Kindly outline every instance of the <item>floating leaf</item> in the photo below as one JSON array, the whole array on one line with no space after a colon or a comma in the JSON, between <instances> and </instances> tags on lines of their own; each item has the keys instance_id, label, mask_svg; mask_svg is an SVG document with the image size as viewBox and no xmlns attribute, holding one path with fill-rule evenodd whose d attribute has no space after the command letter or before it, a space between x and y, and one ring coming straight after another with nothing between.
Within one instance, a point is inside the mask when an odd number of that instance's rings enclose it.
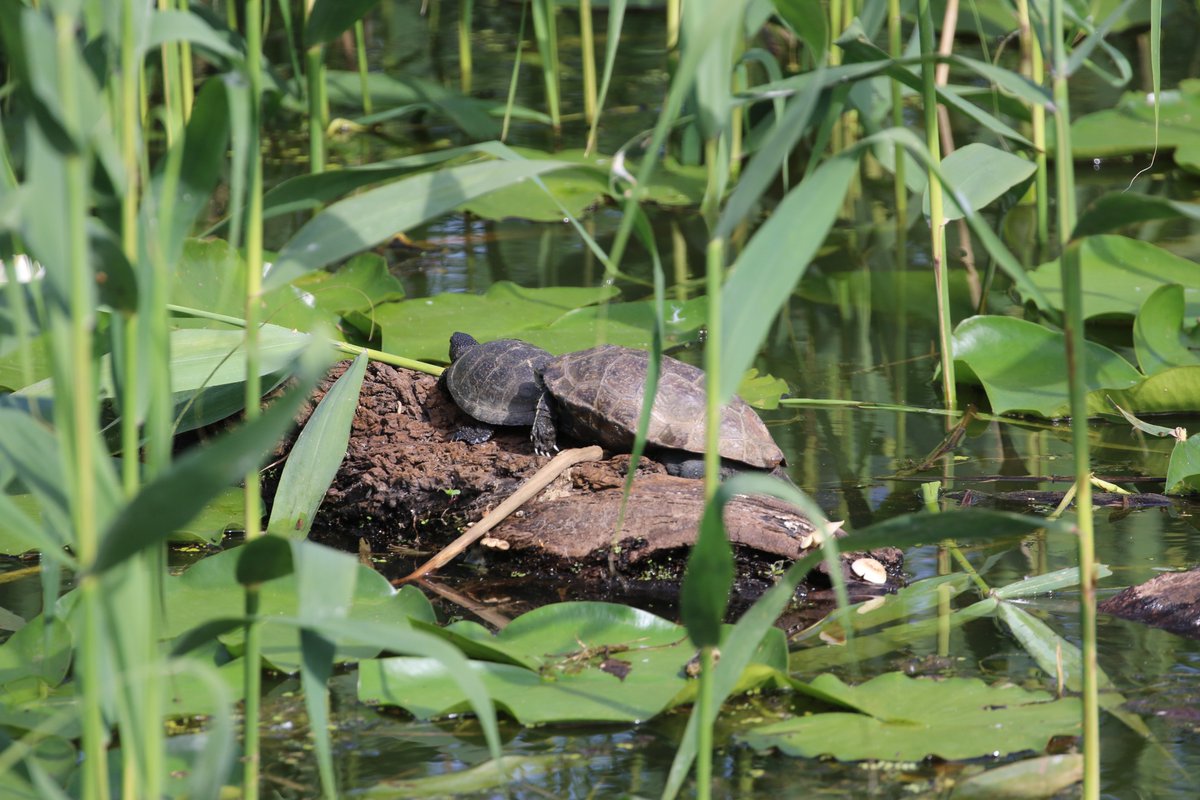
<instances>
[{"instance_id":1,"label":"floating leaf","mask_svg":"<svg viewBox=\"0 0 1200 800\"><path fill-rule=\"evenodd\" d=\"M213 621L237 619L244 615L244 596L236 574L240 547L204 559L193 565L180 576L166 580L166 635L172 638ZM352 620L393 623L413 617L424 620L433 618L428 603L419 592L395 592L381 575L371 568L358 565L353 600L347 617ZM265 618L280 617L297 618L300 607L299 585L294 573L261 584L260 614ZM295 629L272 625L263 627L263 655L270 663L282 670L295 671L300 663L299 635ZM372 657L378 654L380 647L360 644L356 641L338 645L338 661ZM240 628L232 628L220 635L222 640L232 651L239 651L244 637ZM312 543L293 542L328 553L331 558L345 555Z\"/></svg>"},{"instance_id":2,"label":"floating leaf","mask_svg":"<svg viewBox=\"0 0 1200 800\"><path fill-rule=\"evenodd\" d=\"M354 256L335 272L318 271L308 274L294 283L293 287L307 295L311 296L316 307L335 314L343 315L353 311L365 311L384 303L403 299L405 294L402 283L388 270L386 261L375 252Z\"/></svg>"},{"instance_id":3,"label":"floating leaf","mask_svg":"<svg viewBox=\"0 0 1200 800\"><path fill-rule=\"evenodd\" d=\"M503 663L471 661L472 670L481 678L495 702L524 725L580 721L640 721L649 719L679 700L690 684L683 668L696 653L683 628L644 611L614 604L577 602L548 605L519 617L498 634L490 635L480 625L459 623L446 629L451 642L472 655L487 655L491 649ZM463 708L463 699L444 667L426 658L389 658L360 663L359 698L364 701L400 705L421 719L451 713ZM783 667L785 650L776 635L755 659L774 668L756 679L761 682ZM605 661L614 657L630 664L623 680L604 669Z\"/></svg>"},{"instance_id":4,"label":"floating leaf","mask_svg":"<svg viewBox=\"0 0 1200 800\"><path fill-rule=\"evenodd\" d=\"M1143 92L1125 93L1115 107L1095 112L1076 118L1071 125L1072 150L1076 158L1099 158L1152 152L1156 147L1160 150L1178 149L1186 157L1175 161L1181 166L1192 170L1197 169L1193 154L1200 148L1200 131L1194 122L1200 115L1200 79L1184 79L1175 90L1161 92L1158 99L1160 118L1156 127L1154 98Z\"/></svg>"},{"instance_id":5,"label":"floating leaf","mask_svg":"<svg viewBox=\"0 0 1200 800\"><path fill-rule=\"evenodd\" d=\"M1175 283L1158 288L1148 297L1139 310L1133 328L1134 346L1140 368L1148 376L1172 367L1200 364L1200 357L1188 347L1188 343L1182 333L1185 305L1183 288Z\"/></svg>"},{"instance_id":6,"label":"floating leaf","mask_svg":"<svg viewBox=\"0 0 1200 800\"><path fill-rule=\"evenodd\" d=\"M1169 368L1148 377L1129 389L1095 393L1089 396L1089 409L1096 414L1107 408L1099 402L1108 399L1133 412L1148 414L1153 413L1168 413L1193 412L1200 407L1200 365Z\"/></svg>"},{"instance_id":7,"label":"floating leaf","mask_svg":"<svg viewBox=\"0 0 1200 800\"><path fill-rule=\"evenodd\" d=\"M1125 191L1115 191L1104 195L1090 203L1078 219L1072 238L1077 239L1105 233L1142 222L1166 220L1181 218L1195 221L1200 219L1200 204L1180 202L1166 197L1146 195Z\"/></svg>"},{"instance_id":8,"label":"floating leaf","mask_svg":"<svg viewBox=\"0 0 1200 800\"><path fill-rule=\"evenodd\" d=\"M992 687L977 679L955 678L933 681L890 672L857 686L849 686L833 675L821 675L809 684L805 691L819 699L856 709L859 713L833 713L813 714L755 728L736 737L758 750L777 748L788 755L811 757L829 755L840 760L920 761L929 756L957 760L1043 749L1054 735L1078 735L1082 708L1077 698L1053 699L1047 692L1031 692L1013 685Z\"/></svg>"},{"instance_id":9,"label":"floating leaf","mask_svg":"<svg viewBox=\"0 0 1200 800\"><path fill-rule=\"evenodd\" d=\"M1091 236L1071 246L1079 249L1080 268L1083 276L1083 306L1085 319L1106 315L1134 316L1148 297L1160 286L1174 283L1183 286L1186 303L1186 316L1193 318L1200 315L1200 273L1193 262L1175 255L1151 243L1114 235ZM1061 271L1059 261L1055 260L1041 265L1029 275L1032 283L1042 291L1052 308L1062 310ZM1027 302L1033 299L1023 295L1022 300Z\"/></svg>"},{"instance_id":10,"label":"floating leaf","mask_svg":"<svg viewBox=\"0 0 1200 800\"><path fill-rule=\"evenodd\" d=\"M969 374L984 386L994 413L1028 412L1051 418L1065 415L1069 409L1064 337L1062 333L1017 318L992 316L975 316L965 320L955 328L952 343L955 360L969 368ZM1142 377L1131 365L1114 352L1098 344L1086 342L1085 386L1093 395L1089 396L1089 409L1093 414L1107 409L1103 397L1094 391L1127 389L1138 384Z\"/></svg>"}]
</instances>

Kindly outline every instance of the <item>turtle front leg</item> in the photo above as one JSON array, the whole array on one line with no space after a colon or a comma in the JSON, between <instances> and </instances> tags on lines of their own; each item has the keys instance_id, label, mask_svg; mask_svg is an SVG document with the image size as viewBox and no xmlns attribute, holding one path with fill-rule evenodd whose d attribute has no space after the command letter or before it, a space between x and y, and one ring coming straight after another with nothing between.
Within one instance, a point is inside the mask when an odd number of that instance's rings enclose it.
<instances>
[{"instance_id":1,"label":"turtle front leg","mask_svg":"<svg viewBox=\"0 0 1200 800\"><path fill-rule=\"evenodd\" d=\"M545 456L558 451L556 440L556 431L553 418L553 413L549 403L547 393L543 392L540 396L537 405L531 431L531 438L536 454Z\"/></svg>"}]
</instances>

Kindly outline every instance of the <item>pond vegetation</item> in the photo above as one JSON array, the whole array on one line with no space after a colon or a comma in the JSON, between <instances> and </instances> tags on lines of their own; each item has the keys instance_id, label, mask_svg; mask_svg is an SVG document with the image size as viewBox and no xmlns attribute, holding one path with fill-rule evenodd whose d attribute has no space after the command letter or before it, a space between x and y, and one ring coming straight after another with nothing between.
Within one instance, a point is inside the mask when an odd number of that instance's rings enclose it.
<instances>
[{"instance_id":1,"label":"pond vegetation","mask_svg":"<svg viewBox=\"0 0 1200 800\"><path fill-rule=\"evenodd\" d=\"M823 790L870 796L1195 796L1197 640L1096 615L1097 595L1200 560L1189 494L1200 489L1200 446L1185 416L1200 411L1197 82L1200 23L1194 5L1166 0L982 0L967 7L927 0L631 2L320 0L305 3L30 0L0 5L0 277L0 631L0 760L11 797L787 796ZM611 342L703 366L708 421L737 394L758 408L787 458L787 479L743 472L721 480L717 424L706 425L704 507L689 553L672 603L628 605L623 597L531 604L510 619L443 599L513 585L465 567L438 599L392 582L413 564L310 541L344 456L370 361L438 375L458 330L484 341L517 337L557 355ZM814 523L801 558L776 563L771 587L730 609L737 564L721 512L738 495L778 497ZM907 587L851 603L839 554L901 547ZM351 359L296 437L293 422L334 361ZM822 564L835 602L813 611L796 589Z\"/></svg>"}]
</instances>

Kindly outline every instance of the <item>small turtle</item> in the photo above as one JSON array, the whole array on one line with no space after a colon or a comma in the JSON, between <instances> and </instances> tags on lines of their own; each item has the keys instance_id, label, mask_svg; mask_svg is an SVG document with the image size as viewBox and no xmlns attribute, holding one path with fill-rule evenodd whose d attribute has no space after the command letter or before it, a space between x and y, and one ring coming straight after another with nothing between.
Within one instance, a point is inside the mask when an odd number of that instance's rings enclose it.
<instances>
[{"instance_id":1,"label":"small turtle","mask_svg":"<svg viewBox=\"0 0 1200 800\"><path fill-rule=\"evenodd\" d=\"M442 375L441 382L458 406L479 423L462 427L452 435L451 439L477 444L487 441L493 434L495 426L532 426L543 387L539 371L554 358L549 352L521 340L503 339L481 344L468 334L457 332L450 339L450 365Z\"/></svg>"},{"instance_id":2,"label":"small turtle","mask_svg":"<svg viewBox=\"0 0 1200 800\"><path fill-rule=\"evenodd\" d=\"M595 442L611 450L629 451L633 444L642 407L649 356L648 352L612 345L605 345L556 357L541 367L541 379L547 392L539 402L531 436L539 453L555 449L556 426L580 442ZM705 373L700 369L664 355L647 433L647 443L653 448L676 452L667 461L670 471L691 476L702 474L702 467L693 460L681 462L678 457L705 452ZM721 410L720 452L722 459L770 471L783 463L784 456L759 417L739 396Z\"/></svg>"}]
</instances>

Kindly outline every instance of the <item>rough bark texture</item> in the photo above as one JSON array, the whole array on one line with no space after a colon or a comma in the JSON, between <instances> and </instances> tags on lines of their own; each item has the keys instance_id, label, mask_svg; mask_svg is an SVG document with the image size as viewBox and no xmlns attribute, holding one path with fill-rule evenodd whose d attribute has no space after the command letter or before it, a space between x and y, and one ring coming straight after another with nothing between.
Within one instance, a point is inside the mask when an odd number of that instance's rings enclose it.
<instances>
[{"instance_id":1,"label":"rough bark texture","mask_svg":"<svg viewBox=\"0 0 1200 800\"><path fill-rule=\"evenodd\" d=\"M469 422L431 376L374 363L368 367L346 457L315 521L314 537L354 550L365 538L373 551L400 550L424 557L434 552L504 499L547 461L534 454L527 429L498 429L492 440L476 446L450 440L454 431ZM604 461L581 464L569 470L488 535L475 552L508 575L516 571L561 580L611 583L610 565L618 567L619 580L637 579L647 586L661 580L676 586L704 508L703 482L669 476L658 462L641 459L620 530L616 535L628 455L616 455ZM812 524L788 505L770 498L738 497L726 507L725 522L738 557L740 583L767 586L787 563L805 554ZM902 582L900 551L886 549L869 554L887 568L890 588ZM855 576L848 565L865 553L845 554L843 571L861 594L884 590ZM314 405L345 367L337 367L313 400Z\"/></svg>"},{"instance_id":2,"label":"rough bark texture","mask_svg":"<svg viewBox=\"0 0 1200 800\"><path fill-rule=\"evenodd\" d=\"M1200 567L1188 571L1162 574L1142 584L1130 587L1098 605L1101 612L1159 627L1184 636L1200 639Z\"/></svg>"}]
</instances>

